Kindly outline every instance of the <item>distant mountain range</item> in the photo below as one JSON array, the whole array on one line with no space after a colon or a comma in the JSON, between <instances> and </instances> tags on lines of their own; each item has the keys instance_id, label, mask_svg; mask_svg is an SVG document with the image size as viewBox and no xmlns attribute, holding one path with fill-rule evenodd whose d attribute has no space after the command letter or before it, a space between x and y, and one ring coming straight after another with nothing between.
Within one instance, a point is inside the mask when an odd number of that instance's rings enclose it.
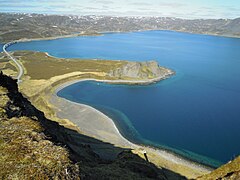
<instances>
[{"instance_id":1,"label":"distant mountain range","mask_svg":"<svg viewBox=\"0 0 240 180\"><path fill-rule=\"evenodd\" d=\"M201 34L207 34L223 36L240 37L240 18L234 19L200 19L192 20L175 18L165 17L123 17L101 16L94 16L54 15L36 14L0 13L0 41L5 42L22 38L42 38L69 35L76 33L85 33L114 32L122 32L146 30L169 30Z\"/></svg>"}]
</instances>

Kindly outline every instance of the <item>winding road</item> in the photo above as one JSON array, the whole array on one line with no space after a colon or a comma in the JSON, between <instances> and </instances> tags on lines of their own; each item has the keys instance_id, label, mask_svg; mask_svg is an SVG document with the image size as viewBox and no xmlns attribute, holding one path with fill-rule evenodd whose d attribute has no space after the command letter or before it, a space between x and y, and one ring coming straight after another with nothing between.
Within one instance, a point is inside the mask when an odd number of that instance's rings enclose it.
<instances>
[{"instance_id":1,"label":"winding road","mask_svg":"<svg viewBox=\"0 0 240 180\"><path fill-rule=\"evenodd\" d=\"M6 49L12 45L16 43L18 43L18 41L15 41L7 43L3 46L3 51L16 65L19 71L17 78L17 82L20 83L21 81L21 77L23 76L24 72L22 65L18 62L16 58L14 57L8 52L7 51Z\"/></svg>"}]
</instances>

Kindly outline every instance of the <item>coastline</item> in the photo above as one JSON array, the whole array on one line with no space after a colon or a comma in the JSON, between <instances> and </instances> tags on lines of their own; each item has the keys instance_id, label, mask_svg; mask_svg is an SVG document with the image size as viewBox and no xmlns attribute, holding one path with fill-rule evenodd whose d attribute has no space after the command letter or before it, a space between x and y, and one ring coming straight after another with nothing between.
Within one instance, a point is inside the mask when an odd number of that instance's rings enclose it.
<instances>
[{"instance_id":1,"label":"coastline","mask_svg":"<svg viewBox=\"0 0 240 180\"><path fill-rule=\"evenodd\" d=\"M102 36L106 34L121 33L126 33L151 31L168 31L182 33L190 34L211 36L215 37L232 38L240 39L240 36L228 35L222 35L211 33L196 33L185 31L176 30L162 29L144 29L146 30L142 30L124 31L107 31L97 32L92 34L86 33L85 34L79 33L65 35L59 36L46 37L38 38L24 38L16 40L12 40L11 42L15 41L16 42L27 42L36 41L53 40L67 38L77 37L86 36ZM1 41L0 44L5 44L9 42L7 42Z\"/></svg>"},{"instance_id":2,"label":"coastline","mask_svg":"<svg viewBox=\"0 0 240 180\"><path fill-rule=\"evenodd\" d=\"M15 40L9 41L11 42L15 42L19 43L24 42L39 41L50 40L62 39L67 38L77 37L92 36L100 36L104 35L100 32L98 32L91 34L87 33L83 34L85 33L78 33L65 35L59 36L46 37L38 38L23 38ZM0 42L0 43L4 45L5 44L10 42L5 42L4 41Z\"/></svg>"},{"instance_id":3,"label":"coastline","mask_svg":"<svg viewBox=\"0 0 240 180\"><path fill-rule=\"evenodd\" d=\"M204 174L208 173L213 170L209 167L203 165L181 156L167 150L162 149L154 147L146 146L133 143L124 137L122 135L115 124L113 120L98 110L90 106L84 104L73 102L64 98L57 96L57 93L64 88L78 82L87 81L94 81L99 82L119 84L120 83L124 83L124 84L128 83L135 84L131 81L121 80L122 81L114 80L109 80L87 79L80 79L69 81L59 85L56 85L51 96L51 103L55 108L60 109L65 112L65 110L61 109L60 104L62 104L62 106L71 107L71 114L68 110L68 116L64 115L64 113L56 113L56 116L61 119L66 119L66 118L78 126L84 133L84 129L81 129L81 122L76 122L76 114L81 117L84 112L81 111L81 109L87 110L93 113L97 116L105 119L104 125L107 131L109 128L113 129L114 136L118 136L119 140L112 140L114 141L109 140L109 137L106 138L102 137L104 135L99 136L93 133L89 132L89 128L91 129L92 125L90 121L88 124L88 132L85 131L86 134L97 138L105 141L107 140L117 146L134 149L138 149L137 151L142 150L146 151L150 156L154 155L155 158L161 158L171 164L174 164L174 166L184 166L184 168L189 169L196 172L201 172L200 174ZM193 176L183 173L182 175L186 176L189 178L194 178L200 175ZM138 82L137 80L136 84L142 84L144 81ZM153 159L150 158L150 161L156 164ZM149 84L157 80L150 82L144 82ZM163 167L168 168L165 164ZM77 112L74 110L79 109ZM107 126L106 124L107 121Z\"/></svg>"},{"instance_id":4,"label":"coastline","mask_svg":"<svg viewBox=\"0 0 240 180\"><path fill-rule=\"evenodd\" d=\"M209 173L212 169L203 165L189 160L177 155L173 153L170 153L164 150L154 148L135 144L131 142L122 136L117 127L112 119L108 117L104 114L93 107L77 103L72 102L61 98L56 95L58 91L65 87L77 82L90 80L100 82L115 84L129 84L134 85L142 84L140 85L146 84L150 84L167 78L175 72L169 71L169 75L162 77L158 77L153 79L145 80L132 80L134 81L128 80L100 80L92 78L93 79L85 79L69 81L70 78L64 79L65 83L61 84L58 82L53 82L54 86L51 82L47 88L51 88L51 92L55 93L49 95L59 100L61 99L62 102L67 102L69 106L71 104L74 106L79 108L80 106L88 109L92 112L95 112L97 115L105 118L110 126L116 133L117 137L122 140L120 145L115 143L114 145L123 147L130 148L134 147L134 149L139 149L136 151L141 151L145 150L146 151L153 156L153 158L149 158L151 162L157 165L158 163L153 161L158 161L158 158L164 160L164 163L161 162L162 167L172 170L181 174L189 178L195 178L201 175ZM58 108L58 103L53 103L48 101L53 107ZM59 116L57 117L61 119L66 119L72 122L72 118L66 118ZM174 163L175 169L170 168ZM47 40L45 39L34 39L37 40ZM81 125L77 125L80 129L81 129ZM20 42L26 42L24 40ZM181 165L181 168L177 167ZM182 172L183 169L186 172ZM58 37L61 38L66 38L64 37ZM33 41L31 40L25 40L28 41ZM79 114L79 112L74 112ZM55 91L54 89L57 87ZM61 79L58 80L61 81ZM122 142L126 143L124 144ZM139 154L139 152L136 153ZM90 135L92 134L87 134Z\"/></svg>"}]
</instances>

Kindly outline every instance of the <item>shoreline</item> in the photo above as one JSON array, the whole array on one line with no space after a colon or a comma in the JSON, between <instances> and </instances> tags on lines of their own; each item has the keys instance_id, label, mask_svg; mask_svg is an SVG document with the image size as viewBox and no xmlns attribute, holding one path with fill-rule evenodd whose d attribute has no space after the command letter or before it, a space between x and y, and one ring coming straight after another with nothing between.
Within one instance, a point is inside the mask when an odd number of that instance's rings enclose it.
<instances>
[{"instance_id":1,"label":"shoreline","mask_svg":"<svg viewBox=\"0 0 240 180\"><path fill-rule=\"evenodd\" d=\"M69 38L76 37L93 36L100 36L104 35L100 32L97 32L92 34L86 33L87 34L78 33L66 35L58 36L47 37L37 38L23 38L15 40L14 40L7 42L0 42L0 44L4 44L2 45L12 42L23 43L25 42L40 41L54 40L59 39Z\"/></svg>"},{"instance_id":2,"label":"shoreline","mask_svg":"<svg viewBox=\"0 0 240 180\"><path fill-rule=\"evenodd\" d=\"M184 31L177 30L159 29L144 29L146 30L141 30L123 31L106 31L98 32L91 34L88 33L84 34L85 33L81 34L82 33L71 34L59 36L46 37L38 38L24 38L16 40L9 41L12 42L25 42L38 41L51 40L55 40L59 39L76 37L93 36L103 36L106 34L131 33L136 32L140 32L157 31L166 31L182 33L190 34L195 35L201 35L217 37L240 39L240 36L228 35L222 35L207 33L196 33ZM3 42L1 40L0 44L5 44L10 42Z\"/></svg>"},{"instance_id":3,"label":"shoreline","mask_svg":"<svg viewBox=\"0 0 240 180\"><path fill-rule=\"evenodd\" d=\"M205 174L210 172L213 170L212 168L194 161L170 151L170 150L161 149L153 146L143 145L133 143L123 136L118 129L114 121L102 112L88 105L83 104L74 102L58 96L57 94L58 92L66 87L78 82L89 81L102 82L107 83L111 83L116 84L123 83L123 81L113 80L108 80L88 79L80 79L76 80L72 80L56 86L53 90L53 95L52 93L51 98L59 100L63 102L67 102L67 104L72 105L79 108L84 107L91 110L91 111L96 113L97 115L105 117L108 121L108 122L111 126L117 133L117 134L122 141L120 144L113 143L114 145L123 146L121 145L135 149L142 149L146 150L149 154L153 153L159 157L164 158L165 160L177 165L182 165L187 167L204 173ZM68 119L79 127L81 128L82 127L72 121L74 119L69 118ZM52 104L56 107L58 106L57 103L52 102L51 100L51 104ZM134 82L132 81L124 81L125 83L127 82L132 84ZM65 119L67 117L62 117L56 114L59 118L63 118ZM91 127L91 125L88 126Z\"/></svg>"},{"instance_id":4,"label":"shoreline","mask_svg":"<svg viewBox=\"0 0 240 180\"><path fill-rule=\"evenodd\" d=\"M119 145L119 147L123 146L124 147L134 147L137 149L143 149L152 154L157 158L163 159L167 162L166 165L160 166L172 170L181 174L182 169L185 170L182 174L183 175L189 178L194 178L200 175L202 175L210 172L214 169L211 168L185 158L181 156L177 156L176 154L168 152L168 151L146 146L135 144L131 142L127 139L122 136L114 122L114 121L103 113L94 108L90 106L72 102L62 98L66 102L67 102L78 107L80 106L84 107L88 109L96 114L105 118L110 126L116 133L115 135L123 141L121 142L125 142L125 145ZM139 85L137 84L145 85L149 84L154 83L167 78L176 72L169 70L169 73L162 77L163 76L152 79L142 80L101 80L92 78L88 79L74 80L72 81L65 78L65 83L54 82L57 83L51 87L51 92L50 96L54 97L54 95L56 99L61 99L61 98L57 96L57 92L65 87L77 82L90 80L100 82L115 84L124 84ZM65 118L55 115L61 119L66 119L76 125L71 118ZM54 106L52 107L57 107L57 104L47 101ZM171 166L168 164L174 165L174 170L167 167ZM76 126L81 128L81 124ZM152 161L155 159L150 160L151 162L158 165ZM181 166L180 171L178 166ZM116 142L112 144L117 145ZM20 42L26 42L24 41L17 41ZM64 38L63 36L58 38ZM102 132L104 136L104 131L102 131ZM25 40L28 41L33 41L31 40ZM197 174L195 176L192 174ZM155 160L158 161L158 159Z\"/></svg>"}]
</instances>

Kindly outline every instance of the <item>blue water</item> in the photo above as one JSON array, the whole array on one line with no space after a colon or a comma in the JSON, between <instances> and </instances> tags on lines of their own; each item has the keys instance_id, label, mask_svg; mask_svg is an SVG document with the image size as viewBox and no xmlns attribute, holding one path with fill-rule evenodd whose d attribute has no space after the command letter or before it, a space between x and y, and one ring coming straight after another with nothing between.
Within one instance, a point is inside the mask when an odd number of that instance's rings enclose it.
<instances>
[{"instance_id":1,"label":"blue water","mask_svg":"<svg viewBox=\"0 0 240 180\"><path fill-rule=\"evenodd\" d=\"M0 44L0 52L2 52L3 44Z\"/></svg>"},{"instance_id":2,"label":"blue water","mask_svg":"<svg viewBox=\"0 0 240 180\"><path fill-rule=\"evenodd\" d=\"M150 31L146 32L142 32L107 34L105 36L87 37L79 37L46 41L39 41L16 44L9 49L14 50L29 50L46 51L52 55L59 57L72 58L124 59L137 61L156 60L162 65L177 71L175 76L156 84L147 86L138 86L108 85L103 83L87 82L83 82L72 85L60 91L59 95L74 101L89 104L101 110L115 120L123 135L134 141L141 143L164 146L175 149L180 154L184 154L188 157L190 156L194 159L206 164L217 166L228 161L240 153L240 66L240 39L229 38L164 31ZM198 154L207 157L207 159L197 155Z\"/></svg>"}]
</instances>

